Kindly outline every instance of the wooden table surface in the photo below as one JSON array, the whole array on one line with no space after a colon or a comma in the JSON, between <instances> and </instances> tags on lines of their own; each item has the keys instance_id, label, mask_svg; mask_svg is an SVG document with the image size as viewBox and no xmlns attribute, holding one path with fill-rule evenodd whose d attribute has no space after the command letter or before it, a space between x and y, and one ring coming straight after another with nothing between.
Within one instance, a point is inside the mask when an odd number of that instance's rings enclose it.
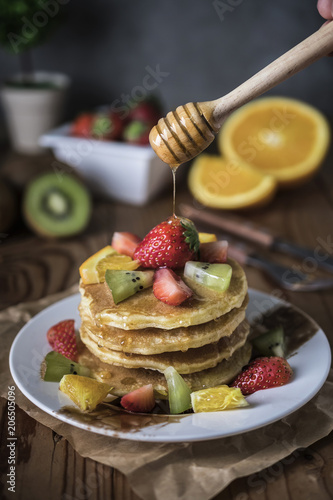
<instances>
[{"instance_id":1,"label":"wooden table surface","mask_svg":"<svg viewBox=\"0 0 333 500\"><path fill-rule=\"evenodd\" d=\"M135 232L143 237L154 225L170 216L171 210L171 190L169 186L160 196L146 207L140 208L113 202L96 201L92 221L85 233L78 237L61 241L44 241L35 236L20 223L7 235L2 237L0 248L0 303L2 308L24 301L36 299L65 289L78 281L78 267L83 260L109 242L114 230ZM17 429L22 431L18 455L16 492L15 496L2 487L2 498L16 498L24 500L50 499L55 500L66 498L94 500L134 500L139 499L130 489L125 477L116 470L79 456L67 441L34 420L17 407L16 411ZM287 459L254 476L237 480L215 498L219 500L254 500L282 498L286 500L324 500L333 498L333 433L307 449L295 453ZM300 244L315 248L322 248L322 252L333 253L333 167L331 154L315 179L306 185L295 190L279 193L271 205L263 209L246 213L246 217L269 228L277 234ZM333 345L333 291L310 293L283 292L264 277L260 271L246 268L249 286L268 293L278 290L285 299L303 309L317 321ZM22 186L31 175L40 171L50 171L52 160L48 155L31 159L8 153L2 162L2 172L18 186ZM178 185L177 205L182 202L193 203L184 181ZM1 446L5 445L6 431L6 401L1 399ZM306 272L311 262L288 261ZM6 458L2 452L1 467L2 479L7 472ZM282 260L282 256L272 255L276 259ZM197 225L202 230L210 229Z\"/></svg>"}]
</instances>

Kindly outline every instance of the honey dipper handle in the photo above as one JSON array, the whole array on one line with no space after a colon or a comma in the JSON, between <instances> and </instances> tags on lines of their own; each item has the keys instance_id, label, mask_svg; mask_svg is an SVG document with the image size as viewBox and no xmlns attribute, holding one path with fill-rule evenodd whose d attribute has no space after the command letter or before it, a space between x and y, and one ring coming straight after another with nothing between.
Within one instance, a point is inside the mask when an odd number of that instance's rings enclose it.
<instances>
[{"instance_id":1,"label":"honey dipper handle","mask_svg":"<svg viewBox=\"0 0 333 500\"><path fill-rule=\"evenodd\" d=\"M228 94L214 101L215 107L213 114L213 118L216 124L220 124L231 112L264 93L308 66L317 60L333 51L333 22L329 22L323 26L317 31L267 66L253 76Z\"/></svg>"}]
</instances>

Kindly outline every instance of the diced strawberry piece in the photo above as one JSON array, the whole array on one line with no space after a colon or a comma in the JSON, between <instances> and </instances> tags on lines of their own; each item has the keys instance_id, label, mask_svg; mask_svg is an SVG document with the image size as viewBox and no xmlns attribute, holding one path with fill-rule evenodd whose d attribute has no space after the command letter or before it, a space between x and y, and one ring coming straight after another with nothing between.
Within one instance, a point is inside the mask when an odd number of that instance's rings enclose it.
<instances>
[{"instance_id":1,"label":"diced strawberry piece","mask_svg":"<svg viewBox=\"0 0 333 500\"><path fill-rule=\"evenodd\" d=\"M151 411L155 405L155 401L152 383L141 387L129 393L122 397L120 402L122 407L127 410L133 412L145 413Z\"/></svg>"},{"instance_id":2,"label":"diced strawberry piece","mask_svg":"<svg viewBox=\"0 0 333 500\"><path fill-rule=\"evenodd\" d=\"M111 245L115 250L121 254L126 255L132 258L137 247L140 242L141 241L139 237L131 233L127 232L114 232L112 240Z\"/></svg>"},{"instance_id":3,"label":"diced strawberry piece","mask_svg":"<svg viewBox=\"0 0 333 500\"><path fill-rule=\"evenodd\" d=\"M219 241L205 243L201 243L199 248L200 256L200 261L204 262L215 263L222 263L226 262L227 258L228 250L228 242L224 240Z\"/></svg>"},{"instance_id":4,"label":"diced strawberry piece","mask_svg":"<svg viewBox=\"0 0 333 500\"><path fill-rule=\"evenodd\" d=\"M236 378L230 386L240 388L243 395L248 395L260 390L281 386L286 384L292 376L293 372L289 364L284 358L278 357L259 357L250 362Z\"/></svg>"},{"instance_id":5,"label":"diced strawberry piece","mask_svg":"<svg viewBox=\"0 0 333 500\"><path fill-rule=\"evenodd\" d=\"M54 351L58 352L66 357L76 362L78 354L76 341L74 324L74 320L65 320L58 323L50 328L47 333L47 338L50 345Z\"/></svg>"},{"instance_id":6,"label":"diced strawberry piece","mask_svg":"<svg viewBox=\"0 0 333 500\"><path fill-rule=\"evenodd\" d=\"M191 289L183 282L181 278L174 273L175 272L168 268L160 268L155 273L153 287L153 292L156 298L169 305L175 306L179 305L187 299L192 296L193 293Z\"/></svg>"}]
</instances>

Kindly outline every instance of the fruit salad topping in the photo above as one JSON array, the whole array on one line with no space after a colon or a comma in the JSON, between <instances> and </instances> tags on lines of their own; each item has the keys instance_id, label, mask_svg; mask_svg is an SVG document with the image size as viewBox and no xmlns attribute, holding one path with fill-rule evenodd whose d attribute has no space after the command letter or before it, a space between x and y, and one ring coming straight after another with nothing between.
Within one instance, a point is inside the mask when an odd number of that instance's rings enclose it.
<instances>
[{"instance_id":1,"label":"fruit salad topping","mask_svg":"<svg viewBox=\"0 0 333 500\"><path fill-rule=\"evenodd\" d=\"M112 389L113 388L109 385L90 378L85 377L78 375L68 374L63 376L60 382L59 389L70 397L70 398L82 411L93 411L97 405L104 401L107 396Z\"/></svg>"},{"instance_id":2,"label":"fruit salad topping","mask_svg":"<svg viewBox=\"0 0 333 500\"><path fill-rule=\"evenodd\" d=\"M243 395L249 395L259 390L261 390L285 385L291 379L293 372L289 364L284 358L278 357L260 357L255 359L246 366L231 385L240 388Z\"/></svg>"},{"instance_id":3,"label":"fruit salad topping","mask_svg":"<svg viewBox=\"0 0 333 500\"><path fill-rule=\"evenodd\" d=\"M151 268L166 267L174 269L183 267L188 260L193 260L196 256L199 249L199 240L197 231L192 221L184 218L179 218L174 216L163 222L152 229L139 244L134 254L134 258L140 261L141 266Z\"/></svg>"},{"instance_id":4,"label":"fruit salad topping","mask_svg":"<svg viewBox=\"0 0 333 500\"><path fill-rule=\"evenodd\" d=\"M228 242L224 240L219 240L221 241L217 241L202 243L200 245L200 260L204 262L213 263L225 263L227 259L228 249Z\"/></svg>"},{"instance_id":5,"label":"fruit salad topping","mask_svg":"<svg viewBox=\"0 0 333 500\"><path fill-rule=\"evenodd\" d=\"M111 244L112 248L116 250L119 253L133 258L136 249L140 241L141 241L139 237L129 232L115 232L113 235Z\"/></svg>"},{"instance_id":6,"label":"fruit salad topping","mask_svg":"<svg viewBox=\"0 0 333 500\"><path fill-rule=\"evenodd\" d=\"M148 384L137 389L129 393L122 397L120 403L123 408L129 411L134 412L145 413L149 412L153 409L155 405L155 401L153 388L152 384Z\"/></svg>"},{"instance_id":7,"label":"fruit salad topping","mask_svg":"<svg viewBox=\"0 0 333 500\"><path fill-rule=\"evenodd\" d=\"M232 275L232 267L228 264L211 264L207 262L200 262L188 261L185 266L184 272L184 276L189 278L207 287L219 292L223 292L227 290L229 286Z\"/></svg>"},{"instance_id":8,"label":"fruit salad topping","mask_svg":"<svg viewBox=\"0 0 333 500\"><path fill-rule=\"evenodd\" d=\"M153 284L154 271L133 271L111 270L106 270L105 277L106 283L110 290L111 291L114 303L117 304L122 301L142 290L149 287Z\"/></svg>"},{"instance_id":9,"label":"fruit salad topping","mask_svg":"<svg viewBox=\"0 0 333 500\"><path fill-rule=\"evenodd\" d=\"M166 268L160 268L155 272L153 288L153 292L156 298L165 303L169 305L176 306L180 305L182 303L187 299L192 296L193 292L175 272L170 269Z\"/></svg>"},{"instance_id":10,"label":"fruit salad topping","mask_svg":"<svg viewBox=\"0 0 333 500\"><path fill-rule=\"evenodd\" d=\"M68 374L81 375L87 377L91 376L91 371L89 368L85 367L78 363L71 360L59 353L55 351L50 351L46 356L42 364L41 371L41 375L44 381L55 382L59 382L64 375Z\"/></svg>"},{"instance_id":11,"label":"fruit salad topping","mask_svg":"<svg viewBox=\"0 0 333 500\"><path fill-rule=\"evenodd\" d=\"M71 360L76 361L78 355L75 332L74 325L74 320L65 320L58 323L50 328L47 333L47 338L50 345L53 350L61 354L67 358Z\"/></svg>"}]
</instances>

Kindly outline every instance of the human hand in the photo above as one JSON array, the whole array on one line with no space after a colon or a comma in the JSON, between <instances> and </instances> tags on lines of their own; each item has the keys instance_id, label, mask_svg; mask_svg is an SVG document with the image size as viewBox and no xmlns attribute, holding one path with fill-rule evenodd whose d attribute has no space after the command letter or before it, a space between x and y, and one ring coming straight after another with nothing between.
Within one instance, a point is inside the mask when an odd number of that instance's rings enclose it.
<instances>
[{"instance_id":1,"label":"human hand","mask_svg":"<svg viewBox=\"0 0 333 500\"><path fill-rule=\"evenodd\" d=\"M333 18L333 0L318 0L317 4L317 8L319 13L324 19L328 20L332 20Z\"/></svg>"}]
</instances>

